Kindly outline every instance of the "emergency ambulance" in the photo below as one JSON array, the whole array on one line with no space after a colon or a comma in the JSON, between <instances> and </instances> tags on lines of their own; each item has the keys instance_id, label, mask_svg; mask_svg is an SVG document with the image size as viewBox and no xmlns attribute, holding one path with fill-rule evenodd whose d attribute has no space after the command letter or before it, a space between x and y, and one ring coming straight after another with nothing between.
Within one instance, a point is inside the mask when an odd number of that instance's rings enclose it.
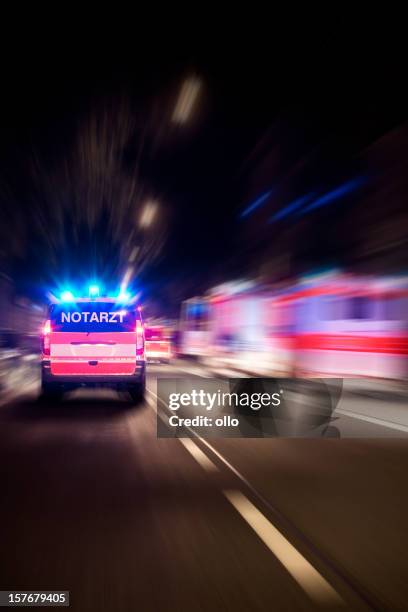
<instances>
[{"instance_id":1,"label":"emergency ambulance","mask_svg":"<svg viewBox=\"0 0 408 612\"><path fill-rule=\"evenodd\" d=\"M57 300L49 305L48 318L44 326L42 337L42 392L44 397L56 397L67 391L77 387L92 386L111 387L120 390L128 391L134 401L141 401L144 395L145 385L145 343L143 323L140 310L133 303L124 303L116 298L98 297L74 298L69 292L65 292L63 299Z\"/></svg>"},{"instance_id":2,"label":"emergency ambulance","mask_svg":"<svg viewBox=\"0 0 408 612\"><path fill-rule=\"evenodd\" d=\"M158 325L149 325L145 327L145 338L146 356L147 362L152 362L169 363L172 357L171 339L169 333L164 326Z\"/></svg>"}]
</instances>

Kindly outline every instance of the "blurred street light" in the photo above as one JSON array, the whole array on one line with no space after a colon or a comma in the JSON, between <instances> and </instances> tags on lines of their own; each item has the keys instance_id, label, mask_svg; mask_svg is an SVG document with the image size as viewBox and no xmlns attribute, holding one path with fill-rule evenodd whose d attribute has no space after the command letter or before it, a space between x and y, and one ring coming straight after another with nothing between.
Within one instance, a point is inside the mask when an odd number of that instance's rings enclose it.
<instances>
[{"instance_id":1,"label":"blurred street light","mask_svg":"<svg viewBox=\"0 0 408 612\"><path fill-rule=\"evenodd\" d=\"M133 271L133 267L132 266L128 266L125 273L120 286L120 293L123 294L126 292L129 282L132 276Z\"/></svg>"},{"instance_id":2,"label":"blurred street light","mask_svg":"<svg viewBox=\"0 0 408 612\"><path fill-rule=\"evenodd\" d=\"M129 263L133 263L134 262L139 251L139 246L134 246L129 256L128 261Z\"/></svg>"},{"instance_id":3,"label":"blurred street light","mask_svg":"<svg viewBox=\"0 0 408 612\"><path fill-rule=\"evenodd\" d=\"M172 120L177 123L184 123L189 119L195 102L197 98L202 85L200 80L196 77L190 77L183 82L179 96L173 113Z\"/></svg>"},{"instance_id":4,"label":"blurred street light","mask_svg":"<svg viewBox=\"0 0 408 612\"><path fill-rule=\"evenodd\" d=\"M148 200L144 206L140 217L139 222L140 227L145 228L149 227L153 222L157 212L158 206L157 202L153 200Z\"/></svg>"}]
</instances>

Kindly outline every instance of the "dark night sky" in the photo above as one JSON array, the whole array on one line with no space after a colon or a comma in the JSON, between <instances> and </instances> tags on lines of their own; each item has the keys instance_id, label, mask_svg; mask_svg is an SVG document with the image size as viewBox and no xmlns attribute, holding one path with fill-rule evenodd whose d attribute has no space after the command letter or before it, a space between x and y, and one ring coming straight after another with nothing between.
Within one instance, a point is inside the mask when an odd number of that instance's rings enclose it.
<instances>
[{"instance_id":1,"label":"dark night sky","mask_svg":"<svg viewBox=\"0 0 408 612\"><path fill-rule=\"evenodd\" d=\"M42 152L47 159L63 158L70 147L79 118L100 100L125 94L129 97L137 115L149 114L152 101L168 104L169 92L176 91L184 76L194 70L203 79L204 89L200 111L193 124L182 136L167 139L158 147L145 148L140 160L141 176L162 198L169 210L169 231L160 259L143 272L143 281L153 294L171 283L178 283L187 292L204 290L211 280L220 281L234 272L234 252L239 225L238 214L246 202L251 153L270 126L282 117L291 122L296 136L291 146L297 147L296 139L311 148L318 143L329 142L329 148L351 155L405 118L398 68L394 64L369 67L364 60L350 69L340 64L319 71L306 58L295 57L288 67L274 55L230 51L228 55L216 58L206 54L190 55L173 60L166 54L153 58L146 55L119 60L95 53L86 57L61 61L56 68L50 57L28 56L19 68L13 67L4 73L0 115L0 178L15 187L23 212L25 192L29 187L24 172L24 156L33 148ZM24 281L41 276L23 257L17 272ZM127 153L131 158L138 153L136 149Z\"/></svg>"}]
</instances>

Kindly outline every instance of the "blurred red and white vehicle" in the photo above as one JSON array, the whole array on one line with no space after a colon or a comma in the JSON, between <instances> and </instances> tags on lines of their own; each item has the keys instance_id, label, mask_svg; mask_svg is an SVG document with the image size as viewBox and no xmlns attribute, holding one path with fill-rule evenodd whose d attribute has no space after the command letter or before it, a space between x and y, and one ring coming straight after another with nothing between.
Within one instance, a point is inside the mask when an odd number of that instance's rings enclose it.
<instances>
[{"instance_id":1,"label":"blurred red and white vehicle","mask_svg":"<svg viewBox=\"0 0 408 612\"><path fill-rule=\"evenodd\" d=\"M217 288L201 299L195 298L183 304L180 324L183 352L187 356L198 356L208 367L229 369L255 376L303 376L360 377L406 379L408 374L408 280L404 277L365 277L351 274L329 273L306 278L289 285L277 287L259 287Z\"/></svg>"},{"instance_id":2,"label":"blurred red and white vehicle","mask_svg":"<svg viewBox=\"0 0 408 612\"><path fill-rule=\"evenodd\" d=\"M209 318L210 313L209 302L206 297L196 297L184 301L181 306L181 313L179 325L179 344L178 351L181 356L198 358L207 356L208 352L211 334L211 322Z\"/></svg>"},{"instance_id":3,"label":"blurred red and white vehicle","mask_svg":"<svg viewBox=\"0 0 408 612\"><path fill-rule=\"evenodd\" d=\"M42 391L45 396L55 396L73 388L83 386L107 386L128 391L134 400L142 400L145 388L145 346L143 325L139 309L133 304L123 304L113 298L96 297L61 300L51 304L48 313L48 318L43 328L42 343Z\"/></svg>"},{"instance_id":4,"label":"blurred red and white vehicle","mask_svg":"<svg viewBox=\"0 0 408 612\"><path fill-rule=\"evenodd\" d=\"M170 336L165 327L157 325L158 326L145 326L145 343L146 357L147 361L152 361L165 363L169 363L172 357L172 344Z\"/></svg>"},{"instance_id":5,"label":"blurred red and white vehicle","mask_svg":"<svg viewBox=\"0 0 408 612\"><path fill-rule=\"evenodd\" d=\"M408 377L408 288L407 279L402 277L367 277L344 274L302 285L285 297L280 297L280 303L283 308L291 308L296 320L293 348L294 366L297 375L336 376L347 378L362 377L401 379Z\"/></svg>"}]
</instances>

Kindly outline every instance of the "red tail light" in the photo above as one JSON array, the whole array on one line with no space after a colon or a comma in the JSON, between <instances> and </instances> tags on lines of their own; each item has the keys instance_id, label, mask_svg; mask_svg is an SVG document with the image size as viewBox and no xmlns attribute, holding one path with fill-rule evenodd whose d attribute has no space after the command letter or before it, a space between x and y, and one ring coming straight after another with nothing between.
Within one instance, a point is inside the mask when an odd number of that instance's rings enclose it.
<instances>
[{"instance_id":1,"label":"red tail light","mask_svg":"<svg viewBox=\"0 0 408 612\"><path fill-rule=\"evenodd\" d=\"M50 355L50 341L51 325L51 321L47 320L44 326L43 331L42 347L44 356L45 355Z\"/></svg>"},{"instance_id":2,"label":"red tail light","mask_svg":"<svg viewBox=\"0 0 408 612\"><path fill-rule=\"evenodd\" d=\"M142 354L144 351L144 331L142 323L139 319L136 322L136 342L137 354Z\"/></svg>"}]
</instances>

